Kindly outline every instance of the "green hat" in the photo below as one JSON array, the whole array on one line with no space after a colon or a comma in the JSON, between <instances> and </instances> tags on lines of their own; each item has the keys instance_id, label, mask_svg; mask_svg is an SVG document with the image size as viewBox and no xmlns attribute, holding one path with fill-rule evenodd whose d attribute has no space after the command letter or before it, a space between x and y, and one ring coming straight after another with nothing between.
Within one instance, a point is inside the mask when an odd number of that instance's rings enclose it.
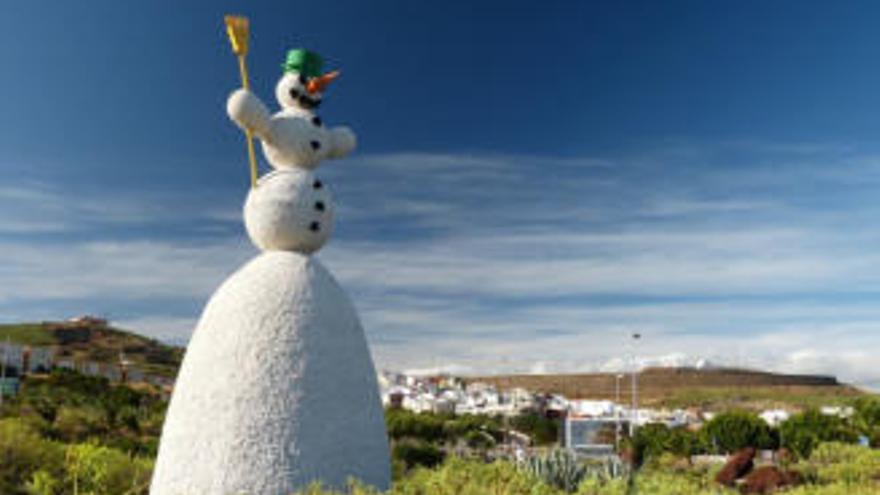
<instances>
[{"instance_id":1,"label":"green hat","mask_svg":"<svg viewBox=\"0 0 880 495\"><path fill-rule=\"evenodd\" d=\"M288 51L285 63L281 65L285 73L290 72L297 72L309 78L316 77L320 75L322 64L322 59L318 54L304 49L293 49Z\"/></svg>"}]
</instances>

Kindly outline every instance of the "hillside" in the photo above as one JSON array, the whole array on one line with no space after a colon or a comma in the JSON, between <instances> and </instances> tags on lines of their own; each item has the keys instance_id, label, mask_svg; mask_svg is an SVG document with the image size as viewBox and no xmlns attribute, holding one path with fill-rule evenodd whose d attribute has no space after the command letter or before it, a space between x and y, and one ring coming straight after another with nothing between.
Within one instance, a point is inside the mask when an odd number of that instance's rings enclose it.
<instances>
[{"instance_id":1,"label":"hillside","mask_svg":"<svg viewBox=\"0 0 880 495\"><path fill-rule=\"evenodd\" d=\"M51 346L55 351L55 360L70 360L79 362L118 363L121 352L131 364L148 374L169 377L175 376L183 355L183 348L169 346L160 342L123 329L115 328L100 319L85 318L77 321L0 324L0 343L6 342L37 347Z\"/></svg>"},{"instance_id":2,"label":"hillside","mask_svg":"<svg viewBox=\"0 0 880 495\"><path fill-rule=\"evenodd\" d=\"M754 410L782 406L799 408L843 403L864 393L854 387L839 383L835 377L815 375L792 375L740 369L648 368L637 374L639 404L655 407L686 407L697 406L713 409L745 408ZM491 383L504 389L518 387L548 393L558 393L570 398L601 399L615 399L617 373L586 373L582 374L532 375L501 375L466 378L468 382L478 381ZM630 400L631 376L627 373L620 381L621 400Z\"/></svg>"}]
</instances>

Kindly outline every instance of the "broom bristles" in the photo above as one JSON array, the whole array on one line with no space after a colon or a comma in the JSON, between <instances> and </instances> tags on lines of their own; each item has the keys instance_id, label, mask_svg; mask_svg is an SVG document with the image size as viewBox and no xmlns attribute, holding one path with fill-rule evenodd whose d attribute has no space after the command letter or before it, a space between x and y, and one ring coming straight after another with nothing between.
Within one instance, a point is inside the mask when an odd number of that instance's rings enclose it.
<instances>
[{"instance_id":1,"label":"broom bristles","mask_svg":"<svg viewBox=\"0 0 880 495\"><path fill-rule=\"evenodd\" d=\"M237 55L242 56L247 53L248 47L249 24L247 17L228 15L223 18L227 27L227 31L233 52Z\"/></svg>"}]
</instances>

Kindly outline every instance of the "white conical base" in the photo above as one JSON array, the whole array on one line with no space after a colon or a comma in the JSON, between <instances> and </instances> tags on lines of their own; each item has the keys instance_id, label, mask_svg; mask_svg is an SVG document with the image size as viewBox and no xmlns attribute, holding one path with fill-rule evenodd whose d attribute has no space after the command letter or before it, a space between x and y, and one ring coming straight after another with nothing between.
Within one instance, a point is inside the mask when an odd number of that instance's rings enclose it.
<instances>
[{"instance_id":1,"label":"white conical base","mask_svg":"<svg viewBox=\"0 0 880 495\"><path fill-rule=\"evenodd\" d=\"M389 451L373 363L354 306L330 274L317 260L298 253L279 251L262 253L225 281L208 303L193 335L178 377L164 426L150 494L156 495L215 494L277 495L291 493L315 480L336 489L344 487L349 476L381 489L387 489L390 482Z\"/></svg>"}]
</instances>

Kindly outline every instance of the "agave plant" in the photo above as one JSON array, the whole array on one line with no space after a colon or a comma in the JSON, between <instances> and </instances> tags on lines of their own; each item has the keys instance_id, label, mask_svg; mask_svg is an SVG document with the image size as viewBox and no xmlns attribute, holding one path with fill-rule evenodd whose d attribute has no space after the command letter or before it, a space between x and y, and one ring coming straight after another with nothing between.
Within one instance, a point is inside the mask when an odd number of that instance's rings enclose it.
<instances>
[{"instance_id":1,"label":"agave plant","mask_svg":"<svg viewBox=\"0 0 880 495\"><path fill-rule=\"evenodd\" d=\"M555 449L542 456L530 457L522 462L521 467L535 477L550 485L571 493L577 490L578 486L588 473L586 467L578 461L575 455L566 449Z\"/></svg>"}]
</instances>

